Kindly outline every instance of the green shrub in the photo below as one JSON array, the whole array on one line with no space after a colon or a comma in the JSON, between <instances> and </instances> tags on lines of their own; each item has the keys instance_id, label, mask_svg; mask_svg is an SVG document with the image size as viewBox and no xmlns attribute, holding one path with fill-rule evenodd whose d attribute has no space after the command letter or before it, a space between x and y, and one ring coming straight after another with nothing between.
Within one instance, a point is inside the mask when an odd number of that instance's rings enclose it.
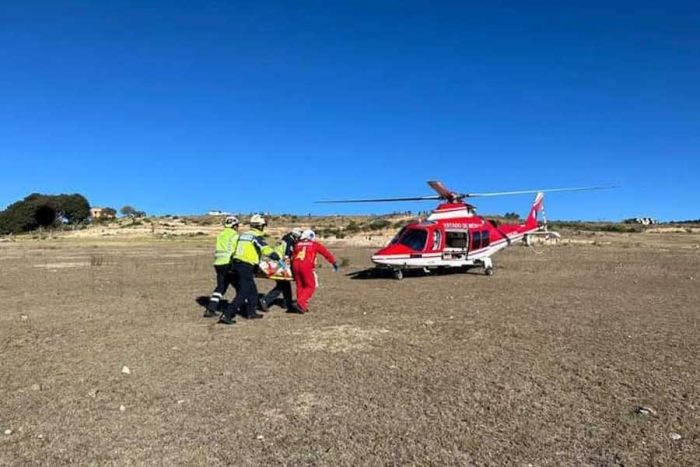
<instances>
[{"instance_id":1,"label":"green shrub","mask_svg":"<svg viewBox=\"0 0 700 467\"><path fill-rule=\"evenodd\" d=\"M400 229L404 227L410 223L414 221L414 219L410 219L406 220L403 220L393 223L391 227L394 229Z\"/></svg>"},{"instance_id":2,"label":"green shrub","mask_svg":"<svg viewBox=\"0 0 700 467\"><path fill-rule=\"evenodd\" d=\"M391 226L391 222L387 220L383 219L378 219L371 221L367 227L367 229L371 231L382 230Z\"/></svg>"},{"instance_id":3,"label":"green shrub","mask_svg":"<svg viewBox=\"0 0 700 467\"><path fill-rule=\"evenodd\" d=\"M353 220L351 220L349 224L345 227L345 231L351 233L355 233L360 231L360 226Z\"/></svg>"}]
</instances>

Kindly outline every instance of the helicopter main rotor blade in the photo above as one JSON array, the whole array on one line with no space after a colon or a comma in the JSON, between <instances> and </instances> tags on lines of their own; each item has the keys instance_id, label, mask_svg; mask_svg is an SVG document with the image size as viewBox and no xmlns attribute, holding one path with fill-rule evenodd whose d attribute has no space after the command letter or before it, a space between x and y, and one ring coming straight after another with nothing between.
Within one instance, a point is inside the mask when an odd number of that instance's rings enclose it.
<instances>
[{"instance_id":1,"label":"helicopter main rotor blade","mask_svg":"<svg viewBox=\"0 0 700 467\"><path fill-rule=\"evenodd\" d=\"M427 182L430 187L437 192L442 199L451 200L459 196L455 193L454 193L447 189L441 181L437 181L433 180Z\"/></svg>"},{"instance_id":2,"label":"helicopter main rotor blade","mask_svg":"<svg viewBox=\"0 0 700 467\"><path fill-rule=\"evenodd\" d=\"M434 200L441 199L441 196L431 195L433 196L413 197L387 198L377 199L365 199L343 200L326 200L316 201L315 203L321 204L338 203L359 203L382 202L407 201Z\"/></svg>"},{"instance_id":3,"label":"helicopter main rotor blade","mask_svg":"<svg viewBox=\"0 0 700 467\"><path fill-rule=\"evenodd\" d=\"M543 192L555 192L578 191L584 191L599 190L617 188L616 186L600 186L598 187L581 187L561 188L530 190L496 192L478 193L460 193L459 196L464 198L471 197L484 197L503 196L512 195L529 194Z\"/></svg>"},{"instance_id":4,"label":"helicopter main rotor blade","mask_svg":"<svg viewBox=\"0 0 700 467\"><path fill-rule=\"evenodd\" d=\"M411 197L381 198L371 199L333 200L322 200L314 202L319 204L356 203L390 202L405 201L446 200L449 202L461 202L464 198L479 197L489 197L527 194L544 192L589 191L616 188L616 186L578 187L528 190L476 193L459 193L453 192L448 189L439 181L428 181L428 185L438 193L438 195Z\"/></svg>"}]
</instances>

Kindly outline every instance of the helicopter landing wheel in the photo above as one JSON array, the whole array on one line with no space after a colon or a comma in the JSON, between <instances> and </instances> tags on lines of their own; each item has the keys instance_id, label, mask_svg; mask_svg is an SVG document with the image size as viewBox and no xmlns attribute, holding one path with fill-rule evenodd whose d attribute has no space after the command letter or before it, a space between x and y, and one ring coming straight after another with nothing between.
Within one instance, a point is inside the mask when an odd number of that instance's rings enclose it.
<instances>
[{"instance_id":1,"label":"helicopter landing wheel","mask_svg":"<svg viewBox=\"0 0 700 467\"><path fill-rule=\"evenodd\" d=\"M482 263L483 265L485 275L489 276L493 275L493 263L491 259L491 258L486 257L488 258L484 258Z\"/></svg>"},{"instance_id":2,"label":"helicopter landing wheel","mask_svg":"<svg viewBox=\"0 0 700 467\"><path fill-rule=\"evenodd\" d=\"M396 270L395 270L393 275L396 280L402 280L403 278L403 274L402 270L398 269Z\"/></svg>"}]
</instances>

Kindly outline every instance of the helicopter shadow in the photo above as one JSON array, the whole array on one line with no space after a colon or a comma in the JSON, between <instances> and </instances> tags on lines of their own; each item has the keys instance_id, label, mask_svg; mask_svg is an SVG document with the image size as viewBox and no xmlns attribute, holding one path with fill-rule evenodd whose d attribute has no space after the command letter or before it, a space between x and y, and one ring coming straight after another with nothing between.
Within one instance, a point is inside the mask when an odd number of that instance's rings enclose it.
<instances>
[{"instance_id":1,"label":"helicopter shadow","mask_svg":"<svg viewBox=\"0 0 700 467\"><path fill-rule=\"evenodd\" d=\"M411 278L437 276L464 275L483 275L479 268L471 267L469 268L463 267L457 268L444 268L434 269L427 273L421 269L407 269L402 271L405 279ZM394 276L394 271L391 269L369 268L348 273L344 275L353 280L397 280Z\"/></svg>"}]
</instances>

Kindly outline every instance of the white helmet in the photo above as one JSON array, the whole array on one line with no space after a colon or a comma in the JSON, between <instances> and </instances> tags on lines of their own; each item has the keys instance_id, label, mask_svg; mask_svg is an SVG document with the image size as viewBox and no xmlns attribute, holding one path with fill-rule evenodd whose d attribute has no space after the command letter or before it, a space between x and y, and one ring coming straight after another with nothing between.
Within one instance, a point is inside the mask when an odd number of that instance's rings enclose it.
<instances>
[{"instance_id":1,"label":"white helmet","mask_svg":"<svg viewBox=\"0 0 700 467\"><path fill-rule=\"evenodd\" d=\"M301 237L303 232L301 228L293 228L291 232L294 237L299 238Z\"/></svg>"},{"instance_id":2,"label":"white helmet","mask_svg":"<svg viewBox=\"0 0 700 467\"><path fill-rule=\"evenodd\" d=\"M315 241L316 239L316 235L314 231L312 230L304 230L301 235L301 239L304 240Z\"/></svg>"},{"instance_id":3,"label":"white helmet","mask_svg":"<svg viewBox=\"0 0 700 467\"><path fill-rule=\"evenodd\" d=\"M265 221L264 217L258 214L256 214L251 217L250 221L250 225L257 225L262 226L266 225L266 221Z\"/></svg>"},{"instance_id":4,"label":"white helmet","mask_svg":"<svg viewBox=\"0 0 700 467\"><path fill-rule=\"evenodd\" d=\"M239 225L239 220L234 216L229 216L224 219L223 224L226 227L233 227Z\"/></svg>"}]
</instances>

